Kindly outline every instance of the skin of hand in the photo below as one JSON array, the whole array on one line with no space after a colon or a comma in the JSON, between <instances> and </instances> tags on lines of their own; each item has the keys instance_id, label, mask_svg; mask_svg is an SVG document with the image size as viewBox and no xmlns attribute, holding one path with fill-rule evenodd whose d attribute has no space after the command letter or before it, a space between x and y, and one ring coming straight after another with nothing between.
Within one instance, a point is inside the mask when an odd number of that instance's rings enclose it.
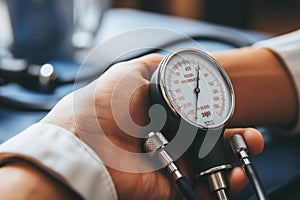
<instances>
[{"instance_id":1,"label":"skin of hand","mask_svg":"<svg viewBox=\"0 0 300 200\"><path fill-rule=\"evenodd\" d=\"M134 122L140 125L145 125L149 122L148 109L148 95L149 81L153 72L154 72L162 58L162 55L152 54L133 60L117 64L112 67L97 80L85 87L76 91L62 99L55 107L40 123L49 123L58 125L72 132L76 135L80 137L86 132L90 132L97 131L94 124L88 124L89 120L96 116L96 120L101 126L105 136L112 142L119 147L128 151L141 153L142 139L128 135L120 128L114 118L112 111L112 99L126 99L129 91L134 90L136 83L142 86L133 91L129 103L129 110L130 116L126 115L125 109L126 105L117 109L124 124L128 123L127 119L131 117ZM145 173L128 173L106 166L113 180L119 199L183 199L174 182L164 169ZM250 154L255 155L261 153L263 149L263 138L259 132L255 129L249 128L243 129L227 129L224 136L225 142L233 134L239 134L243 135L249 147ZM228 175L231 191L233 195L241 191L247 185L247 179L242 169L236 166ZM209 195L203 191L204 185L195 179L195 175L191 174L187 158L183 158L176 161L181 170L195 187L203 199L208 199ZM123 157L113 150L107 152L101 153L102 145L98 145L98 149L93 149L99 154L100 158L110 157L120 162L125 165L139 165L142 160L136 161L130 157ZM75 106L77 111L73 110Z\"/></svg>"}]
</instances>

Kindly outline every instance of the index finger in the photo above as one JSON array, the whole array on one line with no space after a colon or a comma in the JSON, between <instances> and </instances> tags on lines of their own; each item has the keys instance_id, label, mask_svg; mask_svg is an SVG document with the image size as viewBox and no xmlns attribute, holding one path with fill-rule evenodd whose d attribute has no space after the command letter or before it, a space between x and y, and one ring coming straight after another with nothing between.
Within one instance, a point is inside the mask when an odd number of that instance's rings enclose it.
<instances>
[{"instance_id":1,"label":"index finger","mask_svg":"<svg viewBox=\"0 0 300 200\"><path fill-rule=\"evenodd\" d=\"M259 154L263 151L264 145L264 140L262 135L257 129L251 128L233 128L229 129L226 129L224 135L224 139L226 144L228 144L230 139L234 134L238 134L242 135L248 147L249 154L252 156Z\"/></svg>"},{"instance_id":2,"label":"index finger","mask_svg":"<svg viewBox=\"0 0 300 200\"><path fill-rule=\"evenodd\" d=\"M133 63L137 64L136 67L141 67L141 66L145 67L146 65L146 70L144 72L148 73L147 74L143 74L145 78L149 79L149 78L154 72L157 69L158 65L162 59L164 57L161 54L153 53L151 54L150 54L134 59L130 61L129 62L129 63Z\"/></svg>"}]
</instances>

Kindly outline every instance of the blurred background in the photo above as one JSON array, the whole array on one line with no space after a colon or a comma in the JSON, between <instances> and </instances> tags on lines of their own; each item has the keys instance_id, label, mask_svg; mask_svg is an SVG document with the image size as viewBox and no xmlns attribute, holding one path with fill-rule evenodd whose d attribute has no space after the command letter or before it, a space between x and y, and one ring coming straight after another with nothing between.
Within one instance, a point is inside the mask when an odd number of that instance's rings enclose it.
<instances>
[{"instance_id":1,"label":"blurred background","mask_svg":"<svg viewBox=\"0 0 300 200\"><path fill-rule=\"evenodd\" d=\"M110 3L109 7L116 8L130 8L177 16L205 21L222 25L268 33L277 35L292 31L300 27L300 0L246 0L242 1L238 0L189 0L185 1L181 0L101 0ZM12 40L11 35L11 30L7 28L1 28L0 35L0 46L8 47ZM0 0L0 23L2 27L9 27L7 24L9 16L3 5L6 0ZM96 0L89 1L86 2L96 2ZM40 0L35 0L33 1L37 2ZM55 0L49 0L50 2Z\"/></svg>"},{"instance_id":2,"label":"blurred background","mask_svg":"<svg viewBox=\"0 0 300 200\"><path fill-rule=\"evenodd\" d=\"M189 0L185 1L181 0L112 0L112 7L124 7L140 9L150 11L175 15L189 18L198 19L206 21L230 26L275 34L281 34L292 31L300 27L300 0L218 0Z\"/></svg>"}]
</instances>

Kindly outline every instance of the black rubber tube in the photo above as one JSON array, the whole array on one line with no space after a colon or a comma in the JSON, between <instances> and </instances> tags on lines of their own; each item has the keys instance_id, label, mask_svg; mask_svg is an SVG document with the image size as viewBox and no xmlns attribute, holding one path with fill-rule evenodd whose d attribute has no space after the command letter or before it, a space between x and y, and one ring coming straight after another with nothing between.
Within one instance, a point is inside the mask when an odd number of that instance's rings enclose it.
<instances>
[{"instance_id":1,"label":"black rubber tube","mask_svg":"<svg viewBox=\"0 0 300 200\"><path fill-rule=\"evenodd\" d=\"M254 166L251 164L247 164L243 166L247 175L250 183L252 186L254 190L258 200L268 200L268 197L266 192L260 180L256 170Z\"/></svg>"}]
</instances>

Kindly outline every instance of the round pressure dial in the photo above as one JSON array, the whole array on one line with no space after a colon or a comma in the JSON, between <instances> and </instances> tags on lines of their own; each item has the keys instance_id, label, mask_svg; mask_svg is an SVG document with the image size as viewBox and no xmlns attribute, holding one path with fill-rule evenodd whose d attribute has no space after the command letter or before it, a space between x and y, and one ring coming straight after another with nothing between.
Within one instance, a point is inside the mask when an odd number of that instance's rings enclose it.
<instances>
[{"instance_id":1,"label":"round pressure dial","mask_svg":"<svg viewBox=\"0 0 300 200\"><path fill-rule=\"evenodd\" d=\"M228 77L220 65L211 57L207 54L201 51L190 49L184 49L173 53L165 57L160 64L158 74L159 87L164 100L167 105L176 116L179 116L191 124L200 128L217 128L225 125L230 119L233 113L234 107L234 95L232 86Z\"/></svg>"}]
</instances>

